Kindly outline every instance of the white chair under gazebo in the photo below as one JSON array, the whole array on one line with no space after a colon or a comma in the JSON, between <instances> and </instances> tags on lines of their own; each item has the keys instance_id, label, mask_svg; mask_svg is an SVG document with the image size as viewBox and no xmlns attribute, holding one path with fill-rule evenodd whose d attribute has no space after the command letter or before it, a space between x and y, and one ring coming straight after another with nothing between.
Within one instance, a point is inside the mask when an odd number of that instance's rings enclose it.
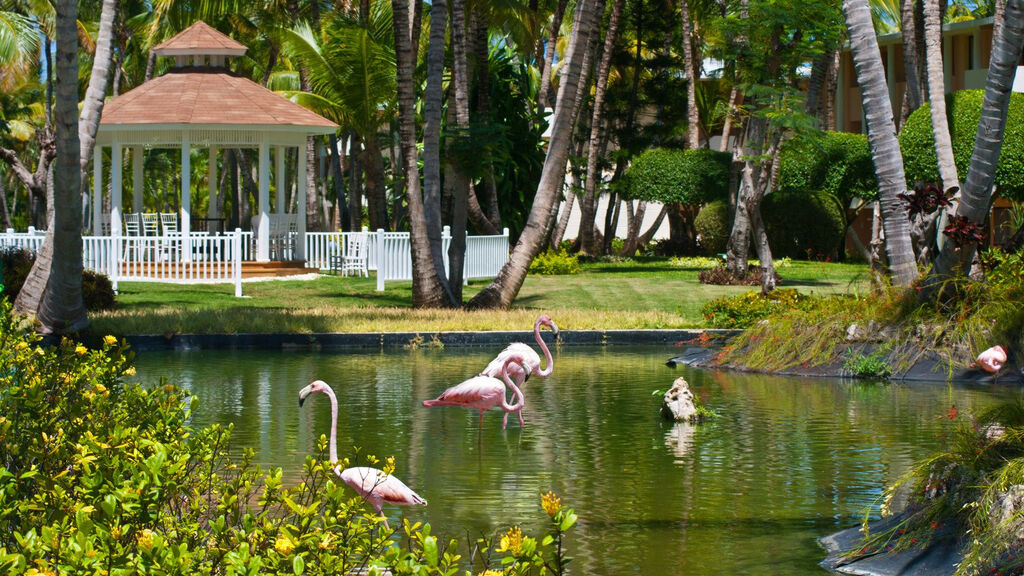
<instances>
[{"instance_id":1,"label":"white chair under gazebo","mask_svg":"<svg viewBox=\"0 0 1024 576\"><path fill-rule=\"evenodd\" d=\"M130 149L133 174L132 212L143 212L144 149L180 149L182 165L178 235L187 240L194 232L192 228L190 152L194 148L209 149L209 184L216 187L218 150L228 148L253 148L258 150L258 212L254 218L255 260L265 263L271 259L271 218L295 222L295 243L288 255L295 260L305 260L303 249L306 230L306 137L334 133L338 125L276 94L254 82L228 71L227 58L243 56L246 47L200 21L152 50L158 56L174 58L174 68L105 104L97 136L97 147L94 154L93 234L103 235L103 147L111 148L109 234L123 236L123 154ZM298 214L285 216L285 166L288 148L298 149L295 167ZM270 205L271 150L273 150L277 193L273 214ZM218 219L213 201L207 218ZM190 250L182 250L181 259L188 261L192 256Z\"/></svg>"}]
</instances>

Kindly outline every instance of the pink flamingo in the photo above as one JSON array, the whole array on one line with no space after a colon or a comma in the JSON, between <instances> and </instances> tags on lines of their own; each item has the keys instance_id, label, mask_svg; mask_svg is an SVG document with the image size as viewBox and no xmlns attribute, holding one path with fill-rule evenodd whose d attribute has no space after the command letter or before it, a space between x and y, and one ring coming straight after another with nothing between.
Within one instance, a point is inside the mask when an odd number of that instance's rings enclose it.
<instances>
[{"instance_id":1,"label":"pink flamingo","mask_svg":"<svg viewBox=\"0 0 1024 576\"><path fill-rule=\"evenodd\" d=\"M560 330L548 314L542 314L535 323L534 328L535 339L543 352L548 366L544 370L540 370L541 359L533 349L524 343L517 342L509 344L495 359L491 361L481 373L482 376L488 376L496 378L501 375L507 357L514 354L518 355L523 358L522 366L516 365L510 367L510 372L521 386L532 373L536 373L540 377L547 378L553 372L553 359L547 346L540 334L540 325L548 326L557 339Z\"/></svg>"},{"instance_id":2,"label":"pink flamingo","mask_svg":"<svg viewBox=\"0 0 1024 576\"><path fill-rule=\"evenodd\" d=\"M505 417L503 423L503 430L507 425L508 413L522 410L524 403L523 391L510 379L511 365L523 362L523 358L517 354L512 354L507 356L502 368L503 382L497 378L483 375L476 376L446 390L436 399L423 401L423 406L427 407L444 406L461 406L477 409L480 414L480 423L481 427L484 412L493 407L499 405L505 412ZM506 399L506 382L516 395L516 403L509 405Z\"/></svg>"},{"instance_id":3,"label":"pink flamingo","mask_svg":"<svg viewBox=\"0 0 1024 576\"><path fill-rule=\"evenodd\" d=\"M985 371L994 374L1000 371L1007 360L1008 356L1005 348L999 345L997 345L980 353L972 367L979 367Z\"/></svg>"},{"instance_id":4,"label":"pink flamingo","mask_svg":"<svg viewBox=\"0 0 1024 576\"><path fill-rule=\"evenodd\" d=\"M332 470L344 482L360 494L363 499L371 504L375 510L384 520L385 528L390 530L386 517L382 511L382 503L395 505L426 505L427 501L421 497L400 480L378 469L370 467L353 467L342 470L338 464ZM299 407L311 393L324 393L329 397L331 405L331 427L329 441L329 457L332 465L338 461L336 441L338 406L336 397L331 387L321 380L316 380L302 389L299 394Z\"/></svg>"}]
</instances>

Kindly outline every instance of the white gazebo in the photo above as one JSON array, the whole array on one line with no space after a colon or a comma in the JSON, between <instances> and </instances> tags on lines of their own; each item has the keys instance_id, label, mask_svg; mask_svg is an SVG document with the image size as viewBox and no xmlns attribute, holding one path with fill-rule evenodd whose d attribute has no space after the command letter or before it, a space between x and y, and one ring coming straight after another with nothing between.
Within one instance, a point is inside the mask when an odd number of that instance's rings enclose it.
<instances>
[{"instance_id":1,"label":"white gazebo","mask_svg":"<svg viewBox=\"0 0 1024 576\"><path fill-rule=\"evenodd\" d=\"M256 238L256 261L270 260L270 151L274 148L276 188L275 214L284 215L286 210L284 200L286 151L290 147L297 148L297 226L294 259L305 260L303 251L306 223L306 140L309 136L329 134L338 130L337 125L246 78L233 74L227 67L228 58L245 55L246 47L202 22L198 22L152 50L158 56L175 58L172 70L106 103L100 122L94 159L93 233L102 235L103 147L111 147L110 191L110 233L122 236L122 178L124 149L130 148L134 181L132 211L143 212L143 156L145 148L181 148L180 233L187 239L191 231L190 191L191 187L190 152L192 148L207 148L209 152L209 182L212 193L217 181L217 153L220 148L258 148L258 212L253 231Z\"/></svg>"}]
</instances>

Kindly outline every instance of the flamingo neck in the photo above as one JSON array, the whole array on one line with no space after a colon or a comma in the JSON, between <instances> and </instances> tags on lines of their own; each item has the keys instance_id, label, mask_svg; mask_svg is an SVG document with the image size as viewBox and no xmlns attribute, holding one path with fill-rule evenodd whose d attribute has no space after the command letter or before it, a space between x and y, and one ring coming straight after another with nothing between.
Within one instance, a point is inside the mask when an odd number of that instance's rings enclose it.
<instances>
[{"instance_id":1,"label":"flamingo neck","mask_svg":"<svg viewBox=\"0 0 1024 576\"><path fill-rule=\"evenodd\" d=\"M537 374L538 376L546 378L553 372L553 360L550 352L540 333L540 319L538 319L534 327L534 331L535 339L544 354L546 361L546 368L539 370Z\"/></svg>"},{"instance_id":2,"label":"flamingo neck","mask_svg":"<svg viewBox=\"0 0 1024 576\"><path fill-rule=\"evenodd\" d=\"M502 409L507 412L512 412L521 410L524 405L525 401L524 395L518 385L511 379L508 368L513 362L522 364L522 357L518 356L514 356L509 358L503 366L502 375L507 386L512 389L516 397L516 403L509 405L503 392L500 398ZM521 378L525 379L525 367L523 373Z\"/></svg>"},{"instance_id":3,"label":"flamingo neck","mask_svg":"<svg viewBox=\"0 0 1024 576\"><path fill-rule=\"evenodd\" d=\"M336 436L337 432L338 403L334 392L329 387L324 391L329 398L331 407L331 426L329 438L329 457L332 464L338 461L337 446Z\"/></svg>"}]
</instances>

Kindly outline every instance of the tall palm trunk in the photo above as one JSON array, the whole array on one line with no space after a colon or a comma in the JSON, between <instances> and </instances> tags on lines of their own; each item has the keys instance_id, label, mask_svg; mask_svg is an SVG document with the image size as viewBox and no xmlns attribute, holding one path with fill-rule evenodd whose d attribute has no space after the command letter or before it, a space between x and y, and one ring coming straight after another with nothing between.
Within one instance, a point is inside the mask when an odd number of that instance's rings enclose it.
<instances>
[{"instance_id":1,"label":"tall palm trunk","mask_svg":"<svg viewBox=\"0 0 1024 576\"><path fill-rule=\"evenodd\" d=\"M604 124L604 106L612 56L614 51L618 26L625 0L614 0L600 62L598 66L594 91L594 95L584 188L584 194L581 200L581 207L587 207L587 212L582 214L580 234L582 252L589 254L598 254L598 249L594 242L593 223L598 193L598 184L601 178L598 169L599 155L604 148L603 143L605 137Z\"/></svg>"},{"instance_id":2,"label":"tall palm trunk","mask_svg":"<svg viewBox=\"0 0 1024 576\"><path fill-rule=\"evenodd\" d=\"M945 80L943 71L942 40L939 0L924 0L925 44L928 93L932 125L941 182L940 189L944 191L960 184L954 158L946 113L945 96Z\"/></svg>"},{"instance_id":3,"label":"tall palm trunk","mask_svg":"<svg viewBox=\"0 0 1024 576\"><path fill-rule=\"evenodd\" d=\"M452 210L451 231L452 237L448 252L449 262L448 274L449 284L455 302L462 303L462 287L466 246L466 238L468 211L468 197L470 193L470 179L461 166L451 160L454 155L450 153L448 162L451 168L452 186ZM468 62L469 43L465 0L451 0L451 31L453 59L452 80L454 87L455 119L459 136L463 138L468 136L470 126L469 91L470 82Z\"/></svg>"},{"instance_id":4,"label":"tall palm trunk","mask_svg":"<svg viewBox=\"0 0 1024 576\"><path fill-rule=\"evenodd\" d=\"M905 95L899 124L902 126L911 113L921 106L923 98L920 81L917 40L917 21L915 7L919 5L919 0L901 0L901 19L903 56L905 75Z\"/></svg>"},{"instance_id":5,"label":"tall palm trunk","mask_svg":"<svg viewBox=\"0 0 1024 576\"><path fill-rule=\"evenodd\" d=\"M964 217L980 226L984 223L989 208L995 171L1000 155L1005 124L1016 67L1024 42L1024 0L1008 0L1005 5L1003 17L993 40L992 54L977 134L967 177L956 208L956 216ZM973 258L976 247L973 243L958 247L950 240L941 246L926 284L928 293L951 273L963 273Z\"/></svg>"},{"instance_id":6,"label":"tall palm trunk","mask_svg":"<svg viewBox=\"0 0 1024 576\"><path fill-rule=\"evenodd\" d=\"M93 150L104 103L112 59L114 31L119 1L115 0L103 0L91 74L82 108L79 130L81 167L80 171L83 214L88 219L92 212L89 208L90 196L88 192L88 183Z\"/></svg>"},{"instance_id":7,"label":"tall palm trunk","mask_svg":"<svg viewBox=\"0 0 1024 576\"><path fill-rule=\"evenodd\" d=\"M80 154L77 81L78 75L77 0L59 0L55 3L57 32L55 125L56 155L52 208L53 225L49 227L44 244L15 303L16 310L24 314L35 314L39 332L59 334L79 331L89 324L82 298L82 229L80 191Z\"/></svg>"},{"instance_id":8,"label":"tall palm trunk","mask_svg":"<svg viewBox=\"0 0 1024 576\"><path fill-rule=\"evenodd\" d=\"M399 109L399 124L401 151L408 202L413 272L413 307L442 307L451 301L446 296L447 289L439 273L443 266L436 266L431 248L431 241L427 234L427 218L424 198L421 193L420 178L417 160L417 148L414 105L415 101L413 78L416 61L413 39L418 39L419 33L410 23L410 8L407 0L392 0L397 72L397 90Z\"/></svg>"},{"instance_id":9,"label":"tall palm trunk","mask_svg":"<svg viewBox=\"0 0 1024 576\"><path fill-rule=\"evenodd\" d=\"M733 118L738 102L741 97L738 87L734 84L730 92L723 124L722 134L719 151L724 152L728 152L729 148L729 140L733 122Z\"/></svg>"},{"instance_id":10,"label":"tall palm trunk","mask_svg":"<svg viewBox=\"0 0 1024 576\"><path fill-rule=\"evenodd\" d=\"M553 16L547 44L545 50L544 57L540 64L540 73L541 79L537 96L538 114L543 115L549 103L548 94L551 84L551 80L555 49L557 42L565 11L569 0L559 0Z\"/></svg>"},{"instance_id":11,"label":"tall palm trunk","mask_svg":"<svg viewBox=\"0 0 1024 576\"><path fill-rule=\"evenodd\" d=\"M906 208L897 195L906 191L902 157L896 136L892 110L880 55L867 0L843 0L843 7L854 65L863 96L863 106L867 121L868 138L878 183L886 250L893 283L899 286L908 286L917 278L917 269L910 238L909 222Z\"/></svg>"},{"instance_id":12,"label":"tall palm trunk","mask_svg":"<svg viewBox=\"0 0 1024 576\"><path fill-rule=\"evenodd\" d=\"M551 138L534 201L524 229L510 255L509 260L492 282L471 300L469 308L498 308L507 309L515 298L525 279L529 265L541 248L547 236L547 225L550 220L550 212L557 207L561 194L572 134L576 93L582 70L583 52L587 49L591 32L596 26L597 15L603 13L604 0L580 0L577 5L570 45L553 117Z\"/></svg>"},{"instance_id":13,"label":"tall palm trunk","mask_svg":"<svg viewBox=\"0 0 1024 576\"><path fill-rule=\"evenodd\" d=\"M690 0L680 0L679 4L681 13L683 51L685 72L687 77L687 113L688 125L687 130L689 148L696 149L700 147L700 118L696 95L700 74L699 57L695 49L692 21L689 8Z\"/></svg>"}]
</instances>

